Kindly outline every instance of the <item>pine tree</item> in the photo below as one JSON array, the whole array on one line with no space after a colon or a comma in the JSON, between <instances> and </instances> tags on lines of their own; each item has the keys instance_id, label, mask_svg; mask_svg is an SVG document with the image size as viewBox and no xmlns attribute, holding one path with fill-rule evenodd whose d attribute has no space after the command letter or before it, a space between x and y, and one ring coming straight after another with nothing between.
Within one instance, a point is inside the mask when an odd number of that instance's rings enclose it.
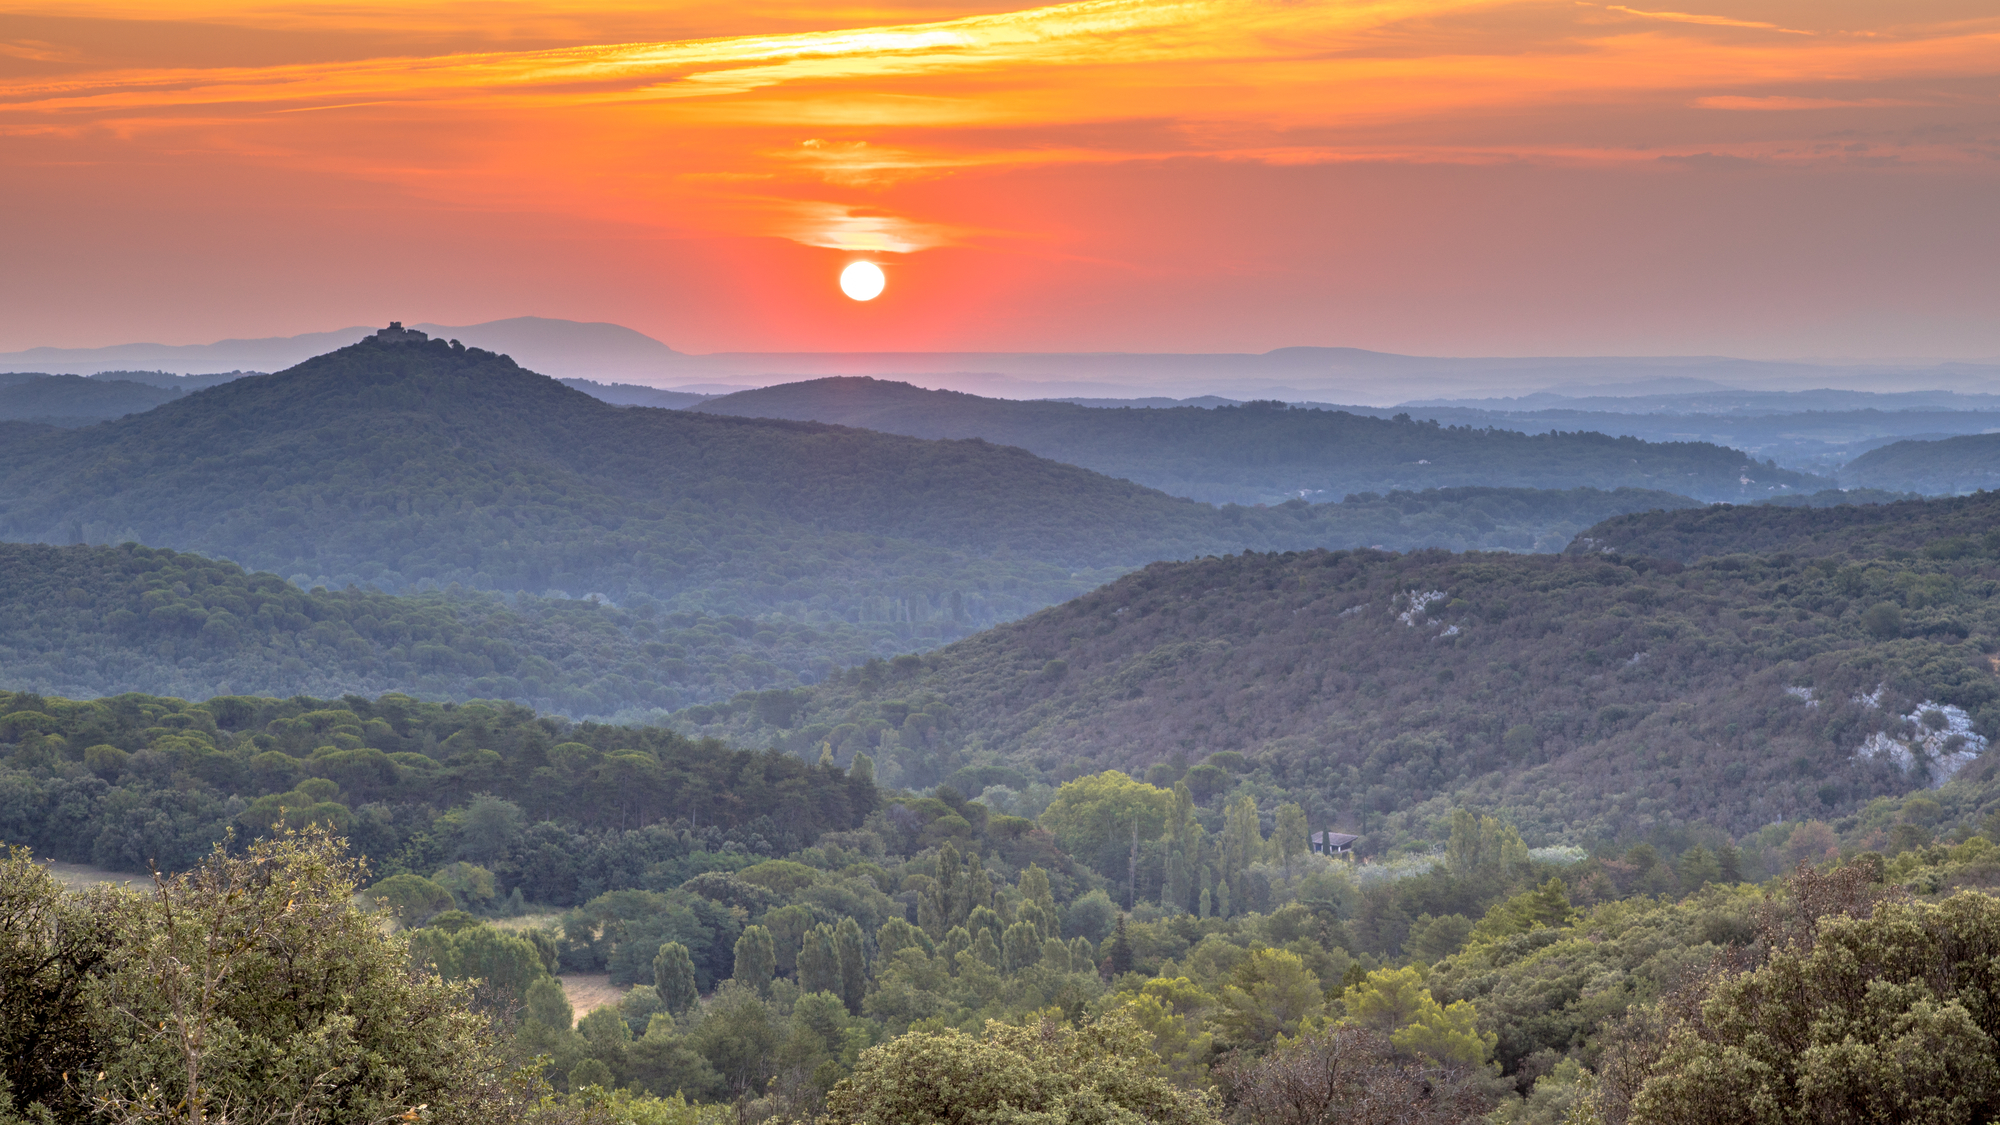
<instances>
[{"instance_id":1,"label":"pine tree","mask_svg":"<svg viewBox=\"0 0 2000 1125\"><path fill-rule=\"evenodd\" d=\"M671 1014L680 1015L693 1008L699 998L695 970L689 951L684 944L671 942L662 946L654 961L655 984L659 997Z\"/></svg>"},{"instance_id":2,"label":"pine tree","mask_svg":"<svg viewBox=\"0 0 2000 1125\"><path fill-rule=\"evenodd\" d=\"M822 923L806 933L798 962L798 981L801 992L805 994L825 992L838 996L842 994L841 968L832 928Z\"/></svg>"},{"instance_id":3,"label":"pine tree","mask_svg":"<svg viewBox=\"0 0 2000 1125\"><path fill-rule=\"evenodd\" d=\"M982 907L992 908L994 904L994 890L991 875L984 870L979 857L976 853L969 857L961 882L964 890L959 904L964 913L954 920L963 921L972 911Z\"/></svg>"},{"instance_id":4,"label":"pine tree","mask_svg":"<svg viewBox=\"0 0 2000 1125\"><path fill-rule=\"evenodd\" d=\"M1718 880L1726 884L1733 884L1742 881L1740 854L1737 848L1731 844L1725 844L1717 849L1715 854L1718 870Z\"/></svg>"},{"instance_id":5,"label":"pine tree","mask_svg":"<svg viewBox=\"0 0 2000 1125\"><path fill-rule=\"evenodd\" d=\"M919 924L935 940L940 940L951 927L962 923L970 907L960 908L964 894L960 869L960 855L951 842L947 840L938 851L937 874L931 887L926 890L919 904Z\"/></svg>"},{"instance_id":6,"label":"pine tree","mask_svg":"<svg viewBox=\"0 0 2000 1125\"><path fill-rule=\"evenodd\" d=\"M1287 883L1292 877L1295 862L1305 854L1309 841L1309 824L1303 808L1295 802L1288 802L1279 806L1276 813L1273 842L1274 848L1281 858Z\"/></svg>"},{"instance_id":7,"label":"pine tree","mask_svg":"<svg viewBox=\"0 0 2000 1125\"><path fill-rule=\"evenodd\" d=\"M992 930L981 927L972 941L971 952L976 959L997 970L1001 964L1001 956L999 944L994 937Z\"/></svg>"},{"instance_id":8,"label":"pine tree","mask_svg":"<svg viewBox=\"0 0 2000 1125\"><path fill-rule=\"evenodd\" d=\"M1035 864L1031 862L1018 879L1018 887L1023 899L1036 905L1046 914L1053 917L1056 911L1050 883L1046 871Z\"/></svg>"},{"instance_id":9,"label":"pine tree","mask_svg":"<svg viewBox=\"0 0 2000 1125\"><path fill-rule=\"evenodd\" d=\"M850 1015L860 1015L866 988L867 976L862 932L858 923L852 916L843 917L834 931L834 944L840 980L839 994Z\"/></svg>"},{"instance_id":10,"label":"pine tree","mask_svg":"<svg viewBox=\"0 0 2000 1125\"><path fill-rule=\"evenodd\" d=\"M733 978L740 983L752 988L761 996L768 997L776 963L774 939L770 931L760 924L747 927L736 943Z\"/></svg>"},{"instance_id":11,"label":"pine tree","mask_svg":"<svg viewBox=\"0 0 2000 1125\"><path fill-rule=\"evenodd\" d=\"M1108 956L1114 976L1132 972L1133 956L1126 929L1126 916L1121 913L1117 922Z\"/></svg>"}]
</instances>

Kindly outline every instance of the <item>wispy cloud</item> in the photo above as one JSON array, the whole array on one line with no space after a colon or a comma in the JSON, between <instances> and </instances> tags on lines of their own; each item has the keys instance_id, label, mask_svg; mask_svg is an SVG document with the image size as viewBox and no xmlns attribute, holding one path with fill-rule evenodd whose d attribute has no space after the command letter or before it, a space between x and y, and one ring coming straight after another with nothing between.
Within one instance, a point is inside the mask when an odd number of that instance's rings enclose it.
<instances>
[{"instance_id":1,"label":"wispy cloud","mask_svg":"<svg viewBox=\"0 0 2000 1125\"><path fill-rule=\"evenodd\" d=\"M1794 35L1814 35L1812 31L1788 28L1768 22L1738 19L1722 15L1642 10L1620 5L1606 5L1606 9L1642 18L1688 24L1773 31Z\"/></svg>"},{"instance_id":2,"label":"wispy cloud","mask_svg":"<svg viewBox=\"0 0 2000 1125\"><path fill-rule=\"evenodd\" d=\"M1896 35L1819 34L1738 15L1507 0L1088 0L938 20L839 27L675 40L633 40L526 50L460 51L269 66L84 69L0 82L0 135L71 136L79 145L148 147L169 157L287 165L337 178L376 179L443 205L589 212L680 230L767 234L834 249L909 252L993 236L975 216L901 213L882 199L895 185L1047 167L1176 160L1295 165L1407 161L1656 164L1663 153L1782 161L1788 139L1698 135L1711 110L1922 109L1895 84L2000 73L2000 19L1895 28ZM557 18L584 29L645 7L622 0L577 3L495 6L496 19ZM378 27L395 19L386 9L325 3L288 6L287 18ZM185 15L244 20L276 18L249 0L187 3ZM489 6L417 5L406 18L430 32ZM1904 159L1971 159L1942 146L1904 153ZM1617 113L1620 142L1581 121ZM62 52L62 45L15 42L0 53ZM805 16L758 9L777 24Z\"/></svg>"},{"instance_id":3,"label":"wispy cloud","mask_svg":"<svg viewBox=\"0 0 2000 1125\"><path fill-rule=\"evenodd\" d=\"M1721 95L1697 98L1690 104L1709 109L1760 111L1784 111L1903 107L1918 106L1928 104L1919 100L1888 98L1854 98L1850 99L1778 95L1752 96Z\"/></svg>"}]
</instances>

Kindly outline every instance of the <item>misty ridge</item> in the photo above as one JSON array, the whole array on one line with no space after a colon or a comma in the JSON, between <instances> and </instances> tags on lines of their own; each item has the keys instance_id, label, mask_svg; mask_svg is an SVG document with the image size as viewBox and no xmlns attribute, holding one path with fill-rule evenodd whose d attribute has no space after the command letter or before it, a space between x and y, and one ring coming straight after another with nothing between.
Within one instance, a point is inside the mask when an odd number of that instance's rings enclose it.
<instances>
[{"instance_id":1,"label":"misty ridge","mask_svg":"<svg viewBox=\"0 0 2000 1125\"><path fill-rule=\"evenodd\" d=\"M933 1071L965 1078L932 1116L1086 1096L1103 1113L1203 1125L1371 1118L1448 1123L1655 1120L1646 1098L1702 1072L1695 1038L1647 1038L1692 1007L1744 1024L1840 1014L1848 1054L1923 1048L2000 1074L1974 949L2000 932L2000 519L1984 435L1911 442L1898 427L1984 425L1982 395L1695 389L1659 375L1646 396L1587 394L1388 408L1260 398L1013 400L847 374L746 389L717 377L687 390L531 370L501 352L395 327L271 373L0 376L0 641L0 907L41 923L0 932L0 1122L136 1120L156 1096L212 1096L261 1115L631 1125L856 1125L924 1097ZM176 917L240 934L212 1009L188 1009L200 958L174 955ZM1814 1055L1757 1062L1758 1097L1861 1072ZM66 890L37 860L104 879L159 866L151 897ZM1907 1101L1936 1085L1915 1067L1869 1068L1868 1082ZM1794 462L1690 434L1730 425L1800 454ZM227 1028L197 1054L169 1052L148 1027ZM1735 1103L1700 1086L1687 1099L1721 1120ZM1847 988L1857 960L1894 992ZM1763 1042L1755 1028L1718 1039L1741 1054Z\"/></svg>"}]
</instances>

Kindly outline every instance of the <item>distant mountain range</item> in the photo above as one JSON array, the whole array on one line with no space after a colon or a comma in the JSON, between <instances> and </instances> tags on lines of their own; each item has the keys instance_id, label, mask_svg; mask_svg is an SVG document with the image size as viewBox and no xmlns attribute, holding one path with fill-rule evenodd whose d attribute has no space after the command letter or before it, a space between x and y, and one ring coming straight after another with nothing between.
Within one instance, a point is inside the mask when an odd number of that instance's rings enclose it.
<instances>
[{"instance_id":1,"label":"distant mountain range","mask_svg":"<svg viewBox=\"0 0 2000 1125\"><path fill-rule=\"evenodd\" d=\"M1706 443L1655 444L1582 432L1531 434L1357 415L1340 409L1299 409L1268 401L1210 408L1104 409L1059 402L994 399L863 377L839 377L746 391L701 402L692 408L707 413L829 422L928 438L983 438L1188 497L1215 503L1278 503L1289 497L1324 502L1355 494L1476 485L1506 488L1624 487L1663 490L1702 500L1751 500L1827 487L1831 481L1752 462L1737 451Z\"/></svg>"},{"instance_id":2,"label":"distant mountain range","mask_svg":"<svg viewBox=\"0 0 2000 1125\"><path fill-rule=\"evenodd\" d=\"M1453 358L1406 356L1339 347L1290 347L1252 354L1051 353L718 353L692 356L623 326L536 317L518 317L466 326L412 324L414 328L471 346L503 352L530 368L555 376L704 392L841 375L869 375L988 395L1017 398L1191 396L1354 402L1382 405L1420 398L1558 393L1677 394L1710 388L1790 389L1907 386L1913 381L1946 390L1990 391L2000 386L2000 365L1915 361L1854 364L1754 361L1715 357L1593 357ZM277 371L365 337L373 329L354 327L293 337L231 340L203 345L130 344L99 348L38 348L0 355L0 370L87 374L110 369L205 373L233 370Z\"/></svg>"}]
</instances>

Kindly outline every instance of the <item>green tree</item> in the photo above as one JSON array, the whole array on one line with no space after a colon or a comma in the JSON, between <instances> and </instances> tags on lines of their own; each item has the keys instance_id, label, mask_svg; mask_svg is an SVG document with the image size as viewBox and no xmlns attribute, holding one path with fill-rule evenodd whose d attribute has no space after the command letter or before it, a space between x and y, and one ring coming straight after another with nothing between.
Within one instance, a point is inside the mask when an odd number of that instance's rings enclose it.
<instances>
[{"instance_id":1,"label":"green tree","mask_svg":"<svg viewBox=\"0 0 2000 1125\"><path fill-rule=\"evenodd\" d=\"M1287 802L1278 807L1275 820L1273 844L1281 860L1287 882L1291 879L1295 863L1307 853L1310 832L1309 823L1302 807L1294 802Z\"/></svg>"},{"instance_id":2,"label":"green tree","mask_svg":"<svg viewBox=\"0 0 2000 1125\"><path fill-rule=\"evenodd\" d=\"M1157 839L1173 806L1173 793L1134 779L1116 770L1071 780L1060 787L1039 822L1054 835L1063 849L1103 871L1121 870L1135 825L1141 840Z\"/></svg>"},{"instance_id":3,"label":"green tree","mask_svg":"<svg viewBox=\"0 0 2000 1125\"><path fill-rule=\"evenodd\" d=\"M1179 912L1185 912L1191 908L1197 877L1198 836L1203 831L1194 818L1194 801L1187 782L1181 779L1175 782L1172 792L1173 803L1168 815L1165 839L1166 847L1164 876L1162 887L1162 905Z\"/></svg>"},{"instance_id":4,"label":"green tree","mask_svg":"<svg viewBox=\"0 0 2000 1125\"><path fill-rule=\"evenodd\" d=\"M1342 998L1349 1022L1386 1036L1401 1051L1442 1062L1478 1066L1490 1059L1497 1044L1497 1034L1478 1031L1476 1009L1466 1001L1456 1001L1448 1006L1440 1005L1424 985L1422 972L1413 967L1377 970L1344 991Z\"/></svg>"},{"instance_id":5,"label":"green tree","mask_svg":"<svg viewBox=\"0 0 2000 1125\"><path fill-rule=\"evenodd\" d=\"M735 944L733 979L764 997L769 997L776 962L773 939L769 930L758 924L746 928Z\"/></svg>"},{"instance_id":6,"label":"green tree","mask_svg":"<svg viewBox=\"0 0 2000 1125\"><path fill-rule=\"evenodd\" d=\"M98 1051L98 1015L91 995L95 977L107 967L114 953L113 900L102 892L72 897L24 848L12 847L0 853L0 1080L14 1105L0 1105L0 1114L39 1107L68 1120L83 1115L76 1087L65 1075L85 1071Z\"/></svg>"},{"instance_id":7,"label":"green tree","mask_svg":"<svg viewBox=\"0 0 2000 1125\"><path fill-rule=\"evenodd\" d=\"M1299 955L1288 950L1267 948L1254 950L1238 965L1218 997L1219 1009L1214 1021L1227 1039L1236 1045L1254 1047L1266 1045L1282 1035L1297 1035L1304 1024L1324 1011L1324 1000L1319 981Z\"/></svg>"},{"instance_id":8,"label":"green tree","mask_svg":"<svg viewBox=\"0 0 2000 1125\"><path fill-rule=\"evenodd\" d=\"M504 1007L522 1001L532 986L549 975L539 950L528 939L480 923L450 932L440 928L419 929L409 936L411 955L417 963L430 966L444 981L478 981L480 994L486 1002Z\"/></svg>"},{"instance_id":9,"label":"green tree","mask_svg":"<svg viewBox=\"0 0 2000 1125\"><path fill-rule=\"evenodd\" d=\"M839 996L842 990L840 964L832 927L821 923L806 934L798 961L798 984L802 993L826 992Z\"/></svg>"},{"instance_id":10,"label":"green tree","mask_svg":"<svg viewBox=\"0 0 2000 1125\"><path fill-rule=\"evenodd\" d=\"M1220 871L1221 883L1229 892L1227 902L1217 902L1217 916L1228 917L1232 912L1244 910L1248 902L1244 878L1251 864L1261 860L1265 844L1254 799L1245 794L1231 802L1225 814L1225 822L1221 840Z\"/></svg>"},{"instance_id":11,"label":"green tree","mask_svg":"<svg viewBox=\"0 0 2000 1125\"><path fill-rule=\"evenodd\" d=\"M404 928L414 928L422 925L435 915L454 907L453 895L442 886L420 876L404 873L383 879L368 890L365 895L378 907L385 910Z\"/></svg>"},{"instance_id":12,"label":"green tree","mask_svg":"<svg viewBox=\"0 0 2000 1125\"><path fill-rule=\"evenodd\" d=\"M960 878L960 855L952 843L947 840L939 849L934 880L920 893L918 908L918 923L933 940L942 940L950 928L963 922L965 913L960 908L965 897Z\"/></svg>"},{"instance_id":13,"label":"green tree","mask_svg":"<svg viewBox=\"0 0 2000 1125\"><path fill-rule=\"evenodd\" d=\"M1421 1058L1412 1060L1382 1033L1350 1024L1312 1031L1265 1054L1229 1068L1229 1083L1249 1119L1264 1125L1457 1125L1478 1119L1489 1104L1477 1068Z\"/></svg>"},{"instance_id":14,"label":"green tree","mask_svg":"<svg viewBox=\"0 0 2000 1125\"><path fill-rule=\"evenodd\" d=\"M700 1020L690 1034L690 1043L738 1096L760 1094L770 1076L784 1031L768 1005L753 991L728 981L713 994Z\"/></svg>"},{"instance_id":15,"label":"green tree","mask_svg":"<svg viewBox=\"0 0 2000 1125\"><path fill-rule=\"evenodd\" d=\"M2000 899L1967 890L1937 903L1889 900L1855 914L1827 914L1776 943L1764 964L1748 972L1721 974L1653 1011L1663 1031L1607 1065L1623 1079L1602 1084L1583 1120L1623 1119L1638 1125L1796 1120L1941 1123L1991 1120L2000 1112L2000 1014L1991 999L2000 992Z\"/></svg>"},{"instance_id":16,"label":"green tree","mask_svg":"<svg viewBox=\"0 0 2000 1125\"><path fill-rule=\"evenodd\" d=\"M120 954L100 993L116 1050L107 1053L92 1091L98 1113L116 1122L172 1118L198 1125L209 1120L377 1121L423 1110L430 1120L476 1122L517 1116L520 1094L498 1078L503 1072L485 1021L466 1006L464 989L407 972L407 950L352 907L358 872L340 839L314 829L256 842L240 857L218 848L202 865L171 878L157 878L153 893L131 900L120 921Z\"/></svg>"},{"instance_id":17,"label":"green tree","mask_svg":"<svg viewBox=\"0 0 2000 1125\"><path fill-rule=\"evenodd\" d=\"M1474 928L1474 923L1463 915L1453 914L1436 917L1423 913L1412 924L1409 932L1403 942L1403 951L1423 963L1430 964L1443 960L1463 947Z\"/></svg>"},{"instance_id":18,"label":"green tree","mask_svg":"<svg viewBox=\"0 0 2000 1125\"><path fill-rule=\"evenodd\" d=\"M1110 941L1110 947L1107 955L1113 975L1121 975L1133 970L1133 952L1127 931L1126 916L1121 912Z\"/></svg>"},{"instance_id":19,"label":"green tree","mask_svg":"<svg viewBox=\"0 0 2000 1125\"><path fill-rule=\"evenodd\" d=\"M867 972L863 935L858 922L851 916L846 916L834 927L833 944L838 971L839 985L838 995L851 1015L860 1015L866 992Z\"/></svg>"},{"instance_id":20,"label":"green tree","mask_svg":"<svg viewBox=\"0 0 2000 1125\"><path fill-rule=\"evenodd\" d=\"M1024 902L1036 905L1046 916L1054 918L1056 908L1047 872L1036 863L1030 862L1018 879L1018 890Z\"/></svg>"},{"instance_id":21,"label":"green tree","mask_svg":"<svg viewBox=\"0 0 2000 1125\"><path fill-rule=\"evenodd\" d=\"M552 977L544 976L530 985L525 996L524 1009L525 1018L536 1021L544 1026L558 1031L569 1030L574 1022L573 1009L559 981Z\"/></svg>"},{"instance_id":22,"label":"green tree","mask_svg":"<svg viewBox=\"0 0 2000 1125\"><path fill-rule=\"evenodd\" d=\"M494 905L496 898L496 884L492 873L483 867L461 861L446 866L433 873L429 880L449 893L461 909L473 912L486 911Z\"/></svg>"},{"instance_id":23,"label":"green tree","mask_svg":"<svg viewBox=\"0 0 2000 1125\"><path fill-rule=\"evenodd\" d=\"M1513 828L1490 816L1478 816L1464 809L1455 809L1452 815L1452 825L1446 848L1446 869L1461 878L1484 877L1506 882L1527 871L1530 861L1525 844Z\"/></svg>"},{"instance_id":24,"label":"green tree","mask_svg":"<svg viewBox=\"0 0 2000 1125\"><path fill-rule=\"evenodd\" d=\"M662 945L654 959L653 965L656 991L668 1011L677 1016L693 1008L699 999L695 968L688 948L680 942L669 942Z\"/></svg>"},{"instance_id":25,"label":"green tree","mask_svg":"<svg viewBox=\"0 0 2000 1125\"><path fill-rule=\"evenodd\" d=\"M1002 969L1011 974L1041 961L1041 937L1039 931L1032 922L1016 922L1004 930L1002 944Z\"/></svg>"},{"instance_id":26,"label":"green tree","mask_svg":"<svg viewBox=\"0 0 2000 1125\"><path fill-rule=\"evenodd\" d=\"M1559 928L1569 924L1575 918L1565 887L1559 878L1552 877L1539 887L1513 896L1491 908L1470 931L1469 939L1477 942L1494 941L1505 937L1539 928Z\"/></svg>"},{"instance_id":27,"label":"green tree","mask_svg":"<svg viewBox=\"0 0 2000 1125\"><path fill-rule=\"evenodd\" d=\"M587 1045L591 1057L603 1063L614 1076L624 1072L628 1064L627 1052L633 1039L628 1023L615 1007L605 1006L594 1010L577 1022L576 1029ZM576 1072L573 1067L571 1075L574 1082Z\"/></svg>"},{"instance_id":28,"label":"green tree","mask_svg":"<svg viewBox=\"0 0 2000 1125\"><path fill-rule=\"evenodd\" d=\"M1213 1125L1221 1119L1209 1095L1179 1088L1161 1074L1159 1059L1146 1047L1151 1037L1129 1017L1115 1012L1081 1028L1046 1020L1021 1028L990 1022L980 1038L957 1031L910 1034L862 1053L853 1074L839 1082L826 1098L826 1121L840 1125L1014 1125L1024 1122L1152 1122L1158 1125Z\"/></svg>"}]
</instances>

